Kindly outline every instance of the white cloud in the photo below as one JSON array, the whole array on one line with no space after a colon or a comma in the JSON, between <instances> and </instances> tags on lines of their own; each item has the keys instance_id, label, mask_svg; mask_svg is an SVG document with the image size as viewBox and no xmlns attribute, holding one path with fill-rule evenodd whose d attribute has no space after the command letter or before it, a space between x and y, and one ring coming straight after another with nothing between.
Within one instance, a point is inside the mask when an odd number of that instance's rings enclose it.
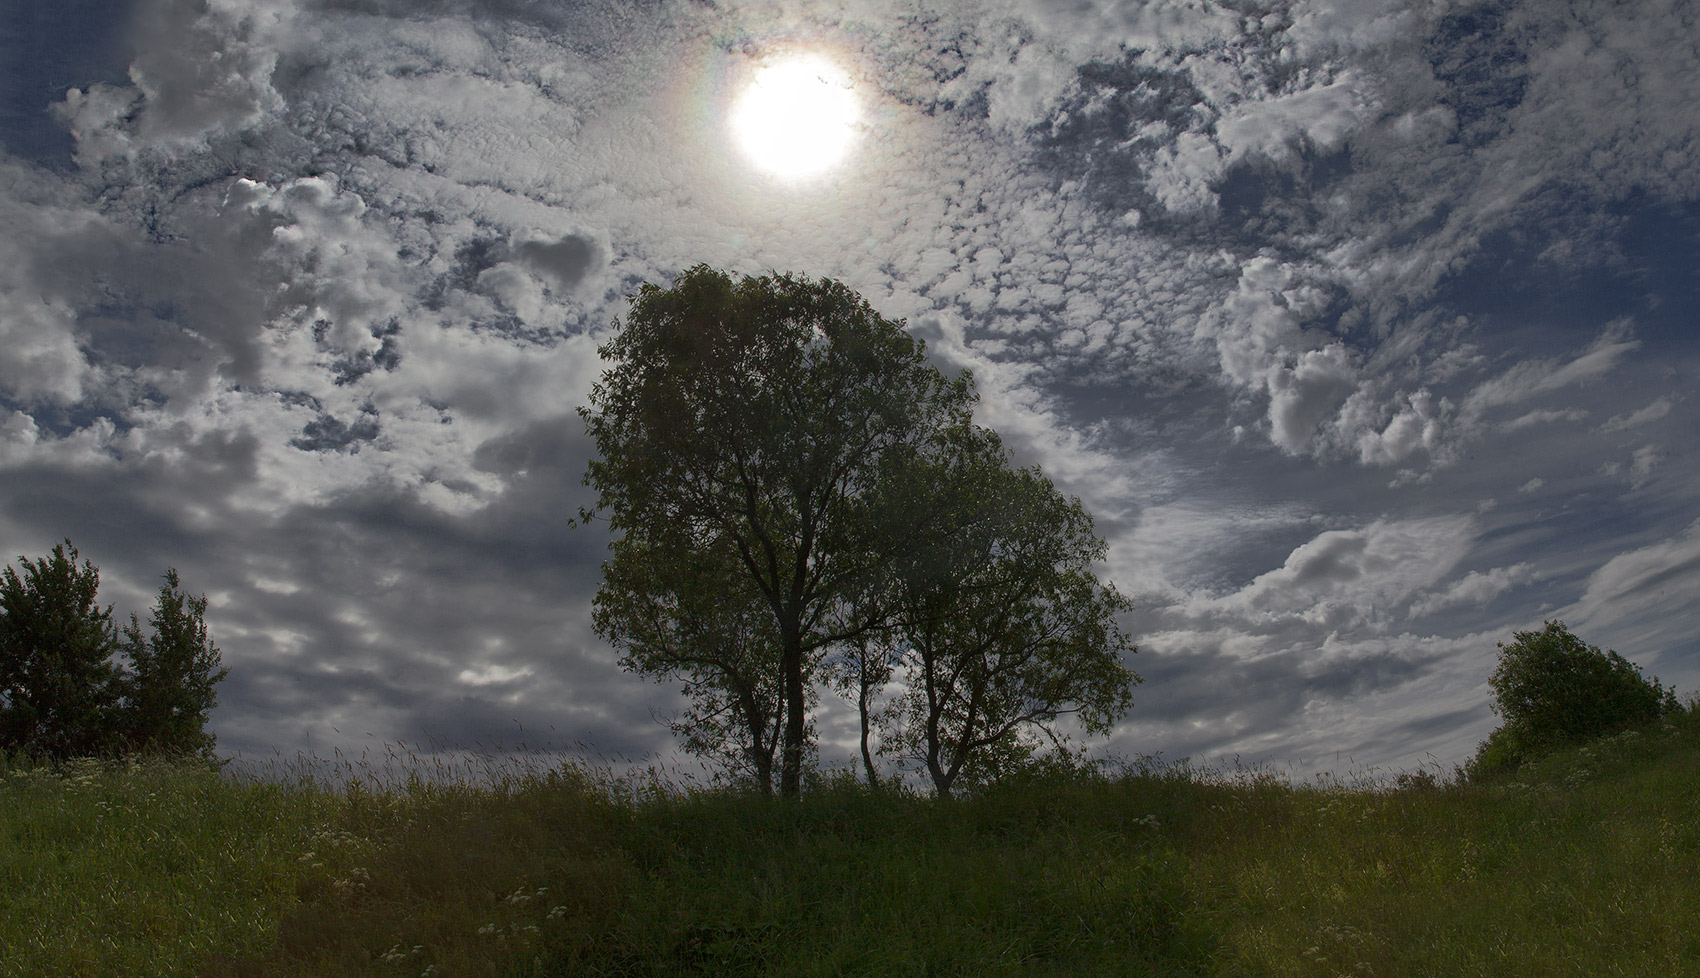
<instances>
[{"instance_id":1,"label":"white cloud","mask_svg":"<svg viewBox=\"0 0 1700 978\"><path fill-rule=\"evenodd\" d=\"M1475 520L1467 515L1406 520L1378 520L1357 530L1328 530L1292 551L1281 567L1263 574L1236 592L1198 604L1197 608L1237 613L1254 620L1287 617L1333 628L1380 623L1408 599L1446 576L1470 549L1475 535Z\"/></svg>"},{"instance_id":2,"label":"white cloud","mask_svg":"<svg viewBox=\"0 0 1700 978\"><path fill-rule=\"evenodd\" d=\"M1569 623L1580 634L1597 634L1588 640L1616 646L1630 657L1679 647L1693 641L1690 614L1696 594L1700 594L1700 520L1670 538L1622 552L1608 559L1589 575L1580 599L1552 615Z\"/></svg>"},{"instance_id":3,"label":"white cloud","mask_svg":"<svg viewBox=\"0 0 1700 978\"><path fill-rule=\"evenodd\" d=\"M1218 143L1202 133L1186 132L1180 134L1171 144L1163 146L1156 154L1148 181L1151 190L1163 207L1172 212L1184 214L1207 210L1216 205L1216 195L1210 184L1221 175L1226 162Z\"/></svg>"},{"instance_id":4,"label":"white cloud","mask_svg":"<svg viewBox=\"0 0 1700 978\"><path fill-rule=\"evenodd\" d=\"M137 54L129 72L133 87L98 85L69 91L58 109L78 139L78 159L88 166L109 155L157 147L181 152L216 134L252 127L283 107L283 99L270 83L278 55L272 41L289 30L290 6L279 3L248 3L241 0L160 0L139 6Z\"/></svg>"},{"instance_id":5,"label":"white cloud","mask_svg":"<svg viewBox=\"0 0 1700 978\"><path fill-rule=\"evenodd\" d=\"M1272 441L1291 454L1300 454L1308 447L1318 423L1335 412L1356 385L1357 371L1344 347L1339 344L1331 344L1321 349L1307 351L1299 355L1293 367L1277 366L1267 377L1270 398L1269 417Z\"/></svg>"},{"instance_id":6,"label":"white cloud","mask_svg":"<svg viewBox=\"0 0 1700 978\"><path fill-rule=\"evenodd\" d=\"M1292 25L1284 32L1301 58L1347 50L1364 50L1377 48L1402 38L1408 38L1424 26L1421 21L1426 12L1404 0L1356 0L1347 4L1335 0L1302 0L1291 7Z\"/></svg>"},{"instance_id":7,"label":"white cloud","mask_svg":"<svg viewBox=\"0 0 1700 978\"><path fill-rule=\"evenodd\" d=\"M1588 415L1587 410L1575 409L1562 410L1542 409L1529 412L1500 425L1500 430L1509 433L1539 425L1563 421L1577 421L1585 419Z\"/></svg>"},{"instance_id":8,"label":"white cloud","mask_svg":"<svg viewBox=\"0 0 1700 978\"><path fill-rule=\"evenodd\" d=\"M1447 608L1462 605L1484 605L1512 587L1534 580L1539 577L1533 564L1521 562L1507 567L1494 568L1484 573L1472 571L1443 590L1426 595L1412 602L1407 618L1417 618Z\"/></svg>"},{"instance_id":9,"label":"white cloud","mask_svg":"<svg viewBox=\"0 0 1700 978\"><path fill-rule=\"evenodd\" d=\"M1622 431L1658 420L1668 415L1676 403L1676 399L1670 395L1664 395L1633 412L1615 416L1600 426L1600 431L1604 433Z\"/></svg>"},{"instance_id":10,"label":"white cloud","mask_svg":"<svg viewBox=\"0 0 1700 978\"><path fill-rule=\"evenodd\" d=\"M309 176L274 187L241 180L241 187L249 196L248 209L279 222L272 232L276 255L288 264L291 298L299 302L300 316L306 323L326 322L318 340L340 354L375 352L380 344L373 330L407 309L409 272L399 259L397 247L385 228L368 222L384 220L381 214L368 215L369 208L360 195L338 188L332 179Z\"/></svg>"},{"instance_id":11,"label":"white cloud","mask_svg":"<svg viewBox=\"0 0 1700 978\"><path fill-rule=\"evenodd\" d=\"M1467 422L1474 422L1489 410L1500 406L1517 403L1590 381L1611 371L1625 355L1639 347L1639 341L1630 338L1628 322L1620 320L1610 325L1586 350L1566 361L1544 358L1532 358L1519 362L1496 377L1481 384L1464 399L1461 412Z\"/></svg>"},{"instance_id":12,"label":"white cloud","mask_svg":"<svg viewBox=\"0 0 1700 978\"><path fill-rule=\"evenodd\" d=\"M1443 417L1452 410L1450 402L1443 398L1437 401L1427 390L1420 390L1407 398L1406 404L1398 406L1386 423L1378 429L1368 416L1373 399L1361 388L1341 411L1337 427L1345 438L1355 433L1359 461L1366 465L1386 466L1401 463L1419 450L1427 451L1432 457L1440 453L1444 428Z\"/></svg>"},{"instance_id":13,"label":"white cloud","mask_svg":"<svg viewBox=\"0 0 1700 978\"><path fill-rule=\"evenodd\" d=\"M1334 151L1374 110L1373 100L1363 91L1364 80L1348 72L1334 81L1280 96L1247 102L1237 107L1218 124L1218 140L1232 159L1254 154L1277 160L1288 158L1299 142L1325 152Z\"/></svg>"},{"instance_id":14,"label":"white cloud","mask_svg":"<svg viewBox=\"0 0 1700 978\"><path fill-rule=\"evenodd\" d=\"M1630 471L1633 485L1639 487L1645 484L1650 477L1653 469L1661 459L1662 454L1656 445L1649 444L1638 448L1633 454Z\"/></svg>"}]
</instances>

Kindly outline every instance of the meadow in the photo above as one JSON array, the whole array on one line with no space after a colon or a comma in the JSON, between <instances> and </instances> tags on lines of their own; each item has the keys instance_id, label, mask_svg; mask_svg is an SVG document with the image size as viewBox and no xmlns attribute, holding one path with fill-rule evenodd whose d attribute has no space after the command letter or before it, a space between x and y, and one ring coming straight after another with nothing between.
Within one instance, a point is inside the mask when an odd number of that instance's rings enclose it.
<instances>
[{"instance_id":1,"label":"meadow","mask_svg":"<svg viewBox=\"0 0 1700 978\"><path fill-rule=\"evenodd\" d=\"M384 781L348 764L344 781L235 775L203 763L80 762L57 768L14 762L0 768L0 971L4 976L497 976L802 975L1505 976L1700 975L1700 711L1691 708L1672 719L1565 752L1483 784L1427 773L1292 783L1269 772L1150 764L1006 783L951 801L859 786L846 775L821 774L796 804L581 766Z\"/></svg>"}]
</instances>

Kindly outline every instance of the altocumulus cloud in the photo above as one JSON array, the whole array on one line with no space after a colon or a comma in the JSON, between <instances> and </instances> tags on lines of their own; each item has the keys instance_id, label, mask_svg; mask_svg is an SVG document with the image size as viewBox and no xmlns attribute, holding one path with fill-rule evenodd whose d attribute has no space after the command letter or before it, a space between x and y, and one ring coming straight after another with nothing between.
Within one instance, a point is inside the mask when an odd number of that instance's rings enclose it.
<instances>
[{"instance_id":1,"label":"altocumulus cloud","mask_svg":"<svg viewBox=\"0 0 1700 978\"><path fill-rule=\"evenodd\" d=\"M985 423L1089 506L1112 547L1104 571L1134 597L1139 703L1110 745L1121 753L1238 754L1312 768L1343 752L1360 766L1460 760L1491 725L1484 686L1498 638L1556 615L1689 690L1700 684L1695 588L1694 266L1700 255L1694 12L1673 2L1067 3L1034 0L536 4L359 0L114 0L59 12L0 36L15 84L0 124L0 393L0 540L8 554L40 554L66 534L99 563L120 612L141 606L168 564L212 600L211 623L232 669L214 725L225 748L253 752L427 737L458 744L587 739L625 755L673 749L654 717L677 707L677 691L624 676L588 625L603 531L568 528L589 448L574 413L601 369L594 349L632 289L700 261L753 274L773 268L839 278L916 331L941 367L975 371ZM723 122L736 89L764 61L804 47L842 63L865 105L856 144L842 167L811 183L769 183L733 147ZM105 45L86 41L94 22L126 25ZM843 707L827 700L821 729L838 738Z\"/></svg>"}]
</instances>

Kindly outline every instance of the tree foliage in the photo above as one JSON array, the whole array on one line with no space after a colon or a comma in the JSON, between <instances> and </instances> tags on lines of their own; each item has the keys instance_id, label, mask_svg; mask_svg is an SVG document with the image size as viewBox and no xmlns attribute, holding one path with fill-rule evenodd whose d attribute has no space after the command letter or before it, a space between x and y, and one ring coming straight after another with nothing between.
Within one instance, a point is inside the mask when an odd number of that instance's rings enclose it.
<instances>
[{"instance_id":1,"label":"tree foliage","mask_svg":"<svg viewBox=\"0 0 1700 978\"><path fill-rule=\"evenodd\" d=\"M666 556L653 553L638 539L628 536L614 542L612 557L604 563L604 583L596 598L593 620L598 631L623 651L621 666L657 679L682 678L692 705L669 722L687 752L716 762L737 781L747 781L766 794L772 793L786 706L779 669L780 651L769 606L732 559L731 547L712 547ZM805 675L813 675L813 662L805 662Z\"/></svg>"},{"instance_id":2,"label":"tree foliage","mask_svg":"<svg viewBox=\"0 0 1700 978\"><path fill-rule=\"evenodd\" d=\"M145 637L135 614L123 631L121 648L130 665L120 684L124 702L120 715L123 740L130 749L210 756L216 739L204 729L216 701L216 686L229 671L221 667L221 653L211 639L204 620L207 598L184 594L175 567L167 571L150 617L151 634Z\"/></svg>"},{"instance_id":3,"label":"tree foliage","mask_svg":"<svg viewBox=\"0 0 1700 978\"><path fill-rule=\"evenodd\" d=\"M1018 731L1075 710L1092 730L1124 703L1129 674L1085 653L1127 648L1110 620L1121 600L1084 570L1102 551L1083 512L1035 472L1011 473L996 437L972 424L973 388L969 376L948 379L926 361L922 344L838 282L777 274L739 279L698 265L666 289L645 284L600 354L609 364L582 414L598 452L584 479L599 495L581 519L604 514L616 535L596 600L596 628L622 651L622 664L643 674L684 679L693 707L673 724L690 751L722 757L766 788L772 785L777 750L779 790L796 796L812 738L808 717L818 687L853 648L865 652L857 680L866 728L870 696L890 680L894 649L908 654L923 637L936 672L931 728L946 786L977 758L1021 743ZM947 614L991 614L998 627L952 626ZM1120 681L1122 697L1097 692Z\"/></svg>"},{"instance_id":4,"label":"tree foliage","mask_svg":"<svg viewBox=\"0 0 1700 978\"><path fill-rule=\"evenodd\" d=\"M883 662L859 653L851 658L867 730L866 681L889 679L895 666L906 678L902 693L883 712L883 752L921 763L940 796L949 796L960 781L983 784L1029 762L1045 743L1065 749L1055 722L1071 714L1087 733L1105 733L1131 705L1131 688L1141 680L1124 665L1123 656L1136 651L1114 620L1129 604L1113 587L1100 583L1090 568L1106 554L1080 501L1064 497L1037 469L1013 469L995 433L970 426L944 440L945 457L917 466L902 494L915 506L928 499L949 529L932 547L913 549L891 593Z\"/></svg>"},{"instance_id":5,"label":"tree foliage","mask_svg":"<svg viewBox=\"0 0 1700 978\"><path fill-rule=\"evenodd\" d=\"M827 646L869 626L837 616L850 594L891 560L862 516L891 454L927 440L941 427L964 420L973 395L966 380L949 381L925 362L920 346L896 323L878 316L860 297L839 283L782 275L740 279L697 265L667 289L645 284L622 325L598 353L610 364L582 414L598 450L585 479L599 493L594 511L605 514L626 548L615 555L640 576L643 561L657 582L685 580L667 565L707 551L717 551L716 565L737 568L737 600L760 601L771 621L767 632L782 699L781 792L798 794L807 738L808 665ZM618 592L636 578L630 572L605 581L598 600L610 616L633 604Z\"/></svg>"},{"instance_id":6,"label":"tree foliage","mask_svg":"<svg viewBox=\"0 0 1700 978\"><path fill-rule=\"evenodd\" d=\"M1604 651L1579 639L1560 621L1548 621L1542 631L1514 632L1512 643L1498 643L1500 662L1488 682L1494 694L1493 710L1506 721L1479 748L1470 771L1478 774L1518 765L1557 748L1590 740L1660 718L1679 709L1674 690L1646 678L1638 667L1614 651Z\"/></svg>"},{"instance_id":7,"label":"tree foliage","mask_svg":"<svg viewBox=\"0 0 1700 978\"><path fill-rule=\"evenodd\" d=\"M19 557L19 570L8 566L0 577L0 749L53 759L141 751L211 754L214 740L203 729L215 700L214 687L225 675L204 621L206 598L185 595L174 569L169 571L150 618L151 634L145 637L135 615L121 633L113 625L111 609L98 606L99 571L67 540L38 561Z\"/></svg>"},{"instance_id":8,"label":"tree foliage","mask_svg":"<svg viewBox=\"0 0 1700 978\"><path fill-rule=\"evenodd\" d=\"M78 566L79 551L67 540L38 561L19 557L20 571L8 566L0 577L0 702L0 748L55 759L108 752L116 741L120 672L110 660L116 638L110 609L97 605L99 571L86 559Z\"/></svg>"}]
</instances>

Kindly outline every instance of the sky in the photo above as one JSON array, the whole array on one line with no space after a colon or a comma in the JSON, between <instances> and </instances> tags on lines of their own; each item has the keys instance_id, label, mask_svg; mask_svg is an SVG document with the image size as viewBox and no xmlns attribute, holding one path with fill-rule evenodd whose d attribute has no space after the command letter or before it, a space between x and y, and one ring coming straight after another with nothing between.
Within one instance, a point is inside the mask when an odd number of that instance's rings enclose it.
<instances>
[{"instance_id":1,"label":"sky","mask_svg":"<svg viewBox=\"0 0 1700 978\"><path fill-rule=\"evenodd\" d=\"M1495 725L1487 684L1501 640L1555 618L1690 696L1700 687L1700 457L1695 453L1700 339L1700 10L1679 1L1113 0L577 2L525 0L0 0L0 559L41 556L67 536L102 572L102 601L143 616L167 566L209 601L207 620L229 670L210 726L223 754L288 756L402 743L456 747L585 742L607 756L671 758L680 686L625 673L589 623L607 528L572 526L591 449L576 411L602 370L596 351L635 289L701 262L746 275L779 270L841 280L924 340L939 365L973 371L979 420L1086 505L1109 547L1102 575L1130 597L1136 706L1099 747L1121 756L1265 765L1300 777L1460 764ZM772 174L734 137L733 107L763 69L804 55L834 66L859 113L840 161L803 178ZM823 694L821 760L846 765L854 754L854 709Z\"/></svg>"}]
</instances>

